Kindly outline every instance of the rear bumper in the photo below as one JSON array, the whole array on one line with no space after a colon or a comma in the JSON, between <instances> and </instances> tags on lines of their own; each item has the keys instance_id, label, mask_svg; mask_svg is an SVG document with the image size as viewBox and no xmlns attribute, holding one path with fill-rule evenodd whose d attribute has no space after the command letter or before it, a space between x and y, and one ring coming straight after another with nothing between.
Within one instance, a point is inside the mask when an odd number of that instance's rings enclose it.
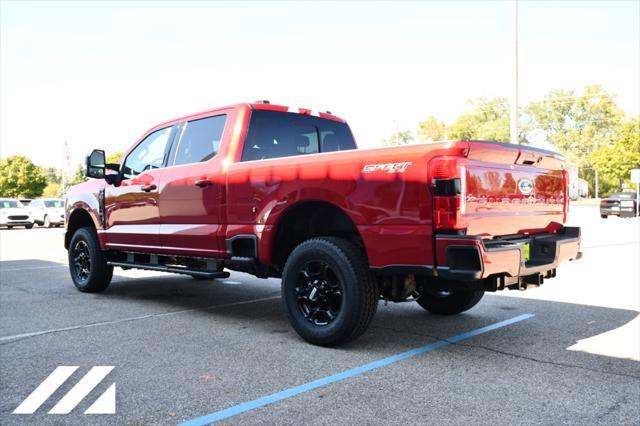
<instances>
[{"instance_id":1,"label":"rear bumper","mask_svg":"<svg viewBox=\"0 0 640 426\"><path fill-rule=\"evenodd\" d=\"M600 207L600 214L609 216L613 215L618 216L631 216L631 217L636 215L635 207L620 207L616 208L604 207Z\"/></svg>"},{"instance_id":2,"label":"rear bumper","mask_svg":"<svg viewBox=\"0 0 640 426\"><path fill-rule=\"evenodd\" d=\"M492 278L496 280L498 288L524 282L539 284L545 278L555 277L555 269L562 261L579 259L582 255L580 251L580 227L565 227L558 233L538 234L516 239L502 240L484 240L479 237L443 235L436 236L436 252L438 263L434 275L447 279L459 281L473 281ZM530 258L526 260L526 247L528 243Z\"/></svg>"}]
</instances>

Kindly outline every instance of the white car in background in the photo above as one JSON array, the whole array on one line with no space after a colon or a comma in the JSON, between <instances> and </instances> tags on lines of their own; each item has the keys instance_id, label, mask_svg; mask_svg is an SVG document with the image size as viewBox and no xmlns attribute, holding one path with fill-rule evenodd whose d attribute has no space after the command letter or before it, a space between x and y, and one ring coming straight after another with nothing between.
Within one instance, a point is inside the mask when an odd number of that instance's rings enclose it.
<instances>
[{"instance_id":1,"label":"white car in background","mask_svg":"<svg viewBox=\"0 0 640 426\"><path fill-rule=\"evenodd\" d=\"M60 199L38 199L32 201L29 205L34 222L42 226L48 227L61 226L64 222L64 200Z\"/></svg>"},{"instance_id":2,"label":"white car in background","mask_svg":"<svg viewBox=\"0 0 640 426\"><path fill-rule=\"evenodd\" d=\"M30 209L24 206L19 200L15 199L0 198L0 226L4 226L8 228L11 228L15 226L23 226L28 229L31 229L34 225L33 219L30 213Z\"/></svg>"}]
</instances>

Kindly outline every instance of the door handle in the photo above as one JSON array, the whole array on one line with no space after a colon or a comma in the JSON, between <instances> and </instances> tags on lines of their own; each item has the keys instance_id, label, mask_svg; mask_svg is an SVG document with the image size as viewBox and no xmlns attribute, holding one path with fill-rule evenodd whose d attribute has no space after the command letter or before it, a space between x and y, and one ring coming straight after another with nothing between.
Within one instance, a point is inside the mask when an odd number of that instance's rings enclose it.
<instances>
[{"instance_id":1,"label":"door handle","mask_svg":"<svg viewBox=\"0 0 640 426\"><path fill-rule=\"evenodd\" d=\"M202 188L208 187L212 182L206 179L200 179L195 181L195 185Z\"/></svg>"},{"instance_id":2,"label":"door handle","mask_svg":"<svg viewBox=\"0 0 640 426\"><path fill-rule=\"evenodd\" d=\"M141 187L141 190L145 192L149 192L158 188L157 187L155 184L149 184Z\"/></svg>"}]
</instances>

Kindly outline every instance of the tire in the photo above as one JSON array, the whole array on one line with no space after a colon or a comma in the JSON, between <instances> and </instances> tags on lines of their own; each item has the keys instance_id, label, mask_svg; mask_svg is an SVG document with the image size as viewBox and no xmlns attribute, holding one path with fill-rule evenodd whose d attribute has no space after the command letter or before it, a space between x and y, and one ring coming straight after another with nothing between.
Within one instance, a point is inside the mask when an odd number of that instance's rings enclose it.
<instances>
[{"instance_id":1,"label":"tire","mask_svg":"<svg viewBox=\"0 0 640 426\"><path fill-rule=\"evenodd\" d=\"M48 216L49 215L45 215L43 219L43 226L47 228L51 228L52 226L50 219Z\"/></svg>"},{"instance_id":2,"label":"tire","mask_svg":"<svg viewBox=\"0 0 640 426\"><path fill-rule=\"evenodd\" d=\"M13 229L13 226L7 226L7 229Z\"/></svg>"},{"instance_id":3,"label":"tire","mask_svg":"<svg viewBox=\"0 0 640 426\"><path fill-rule=\"evenodd\" d=\"M73 282L77 289L83 292L91 293L104 291L109 285L112 279L113 273L113 266L107 265L107 260L105 252L101 250L97 234L94 228L85 227L77 230L74 234L69 245L68 256L70 274Z\"/></svg>"},{"instance_id":4,"label":"tire","mask_svg":"<svg viewBox=\"0 0 640 426\"><path fill-rule=\"evenodd\" d=\"M322 346L334 346L346 343L360 337L369 326L377 309L379 295L375 279L369 268L365 255L362 251L349 242L340 238L326 237L307 240L296 247L290 255L284 267L281 290L284 309L292 326L301 337L310 343Z\"/></svg>"},{"instance_id":5,"label":"tire","mask_svg":"<svg viewBox=\"0 0 640 426\"><path fill-rule=\"evenodd\" d=\"M609 217L606 215L601 215L602 220L603 219L607 219Z\"/></svg>"},{"instance_id":6,"label":"tire","mask_svg":"<svg viewBox=\"0 0 640 426\"><path fill-rule=\"evenodd\" d=\"M32 229L34 226L34 224L28 224L30 225L25 225L25 229Z\"/></svg>"},{"instance_id":7,"label":"tire","mask_svg":"<svg viewBox=\"0 0 640 426\"><path fill-rule=\"evenodd\" d=\"M448 292L431 290L423 291L417 301L420 306L431 313L443 315L453 315L461 313L470 309L476 305L482 298L484 294L484 290L470 289L466 290L453 290Z\"/></svg>"}]
</instances>

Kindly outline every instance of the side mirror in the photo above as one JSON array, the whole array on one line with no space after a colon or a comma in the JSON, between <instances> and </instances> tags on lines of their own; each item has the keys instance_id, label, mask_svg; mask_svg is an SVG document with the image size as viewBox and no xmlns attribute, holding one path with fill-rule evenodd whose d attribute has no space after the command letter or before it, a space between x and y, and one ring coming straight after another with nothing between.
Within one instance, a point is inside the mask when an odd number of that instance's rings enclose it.
<instances>
[{"instance_id":1,"label":"side mirror","mask_svg":"<svg viewBox=\"0 0 640 426\"><path fill-rule=\"evenodd\" d=\"M90 155L86 159L86 166L85 175L86 177L95 178L101 179L105 177L105 165L106 167L105 152L102 150L93 150Z\"/></svg>"}]
</instances>

